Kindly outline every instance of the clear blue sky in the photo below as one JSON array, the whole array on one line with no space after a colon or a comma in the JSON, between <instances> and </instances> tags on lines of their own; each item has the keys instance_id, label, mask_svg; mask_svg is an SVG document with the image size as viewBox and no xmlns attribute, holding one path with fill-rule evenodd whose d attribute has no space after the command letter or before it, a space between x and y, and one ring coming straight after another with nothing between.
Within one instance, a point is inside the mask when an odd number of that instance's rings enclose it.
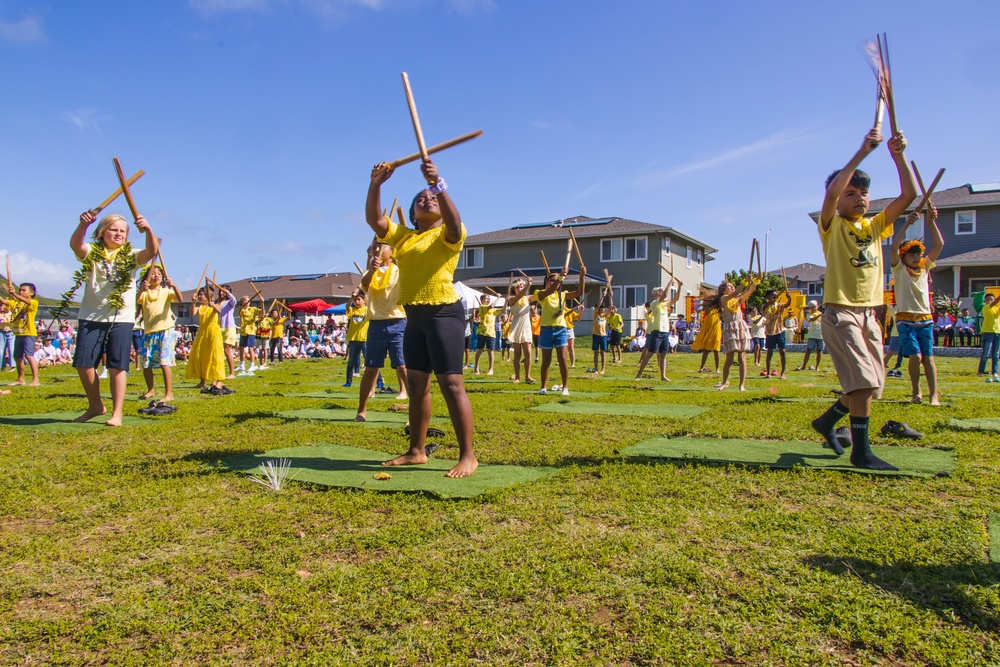
<instances>
[{"instance_id":1,"label":"clear blue sky","mask_svg":"<svg viewBox=\"0 0 1000 667\"><path fill-rule=\"evenodd\" d=\"M416 151L399 73L409 71L425 134L431 145L481 127L486 136L439 155L437 162L471 234L576 215L619 216L678 228L720 249L707 271L710 282L746 261L751 239L770 233L770 266L823 259L808 212L819 208L825 175L848 160L872 124L875 81L858 47L878 32L889 34L900 125L911 143L908 153L927 174L948 167L941 187L1000 180L1000 4L994 0L938 2L633 2L461 0L201 0L149 2L0 2L0 217L0 252L10 252L15 280L34 280L48 297L66 288L76 263L67 243L80 212L95 205L117 187L110 158L120 156L127 172L147 171L133 194L160 237L172 278L190 288L209 260L222 281L255 275L353 270L370 238L362 213L371 165ZM899 184L885 148L863 164L873 177L873 197L893 196ZM383 192L407 202L422 184L416 164L400 169ZM128 214L122 199L108 210Z\"/></svg>"}]
</instances>

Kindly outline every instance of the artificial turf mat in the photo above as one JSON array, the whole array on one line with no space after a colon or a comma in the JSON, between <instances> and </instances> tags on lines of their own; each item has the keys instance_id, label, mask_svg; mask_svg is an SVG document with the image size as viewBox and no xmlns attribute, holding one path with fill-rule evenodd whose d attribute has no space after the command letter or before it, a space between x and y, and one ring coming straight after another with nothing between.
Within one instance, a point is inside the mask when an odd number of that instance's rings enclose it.
<instances>
[{"instance_id":1,"label":"artificial turf mat","mask_svg":"<svg viewBox=\"0 0 1000 667\"><path fill-rule=\"evenodd\" d=\"M979 431L1000 431L1000 418L983 418L961 419L950 418L948 422L949 426L958 430Z\"/></svg>"},{"instance_id":2,"label":"artificial turf mat","mask_svg":"<svg viewBox=\"0 0 1000 667\"><path fill-rule=\"evenodd\" d=\"M898 467L899 471L873 471L856 468L850 464L848 452L839 457L819 443L800 441L776 441L689 437L667 438L658 437L647 440L621 450L624 455L697 461L708 461L777 468L791 468L797 466L898 476L931 477L939 474L952 475L955 469L956 459L954 451L924 448L888 446L871 446L874 454Z\"/></svg>"},{"instance_id":3,"label":"artificial turf mat","mask_svg":"<svg viewBox=\"0 0 1000 667\"><path fill-rule=\"evenodd\" d=\"M650 388L659 391L707 392L708 391L717 392L718 390L715 386L701 385L660 384ZM738 379L734 384L731 380L730 387L722 391L724 393L728 392L743 393L739 391ZM763 388L755 387L747 387L746 392L760 392L765 390ZM638 386L639 390L645 387Z\"/></svg>"},{"instance_id":4,"label":"artificial turf mat","mask_svg":"<svg viewBox=\"0 0 1000 667\"><path fill-rule=\"evenodd\" d=\"M620 404L589 402L561 401L533 406L532 410L547 412L574 414L591 414L625 416L641 416L675 418L684 418L693 417L705 412L708 408L690 405L660 404Z\"/></svg>"},{"instance_id":5,"label":"artificial turf mat","mask_svg":"<svg viewBox=\"0 0 1000 667\"><path fill-rule=\"evenodd\" d=\"M282 397L299 398L320 398L359 401L359 394L356 392L352 393L345 391L338 392L336 391L309 391L311 392L293 393L282 393ZM382 394L376 393L368 399L370 400L396 399L396 392L389 394Z\"/></svg>"},{"instance_id":6,"label":"artificial turf mat","mask_svg":"<svg viewBox=\"0 0 1000 667\"><path fill-rule=\"evenodd\" d=\"M407 412L384 412L366 411L366 422L355 422L357 410L344 408L327 408L317 409L301 409L282 411L277 415L286 419L301 420L316 420L357 424L371 426L397 426L405 424L408 420Z\"/></svg>"},{"instance_id":7,"label":"artificial turf mat","mask_svg":"<svg viewBox=\"0 0 1000 667\"><path fill-rule=\"evenodd\" d=\"M1000 513L993 512L988 515L988 519L989 555L990 562L996 563L1000 562Z\"/></svg>"},{"instance_id":8,"label":"artificial turf mat","mask_svg":"<svg viewBox=\"0 0 1000 667\"><path fill-rule=\"evenodd\" d=\"M392 455L382 452L320 442L315 446L301 446L272 450L262 453L239 454L222 460L222 464L230 470L259 473L258 466L268 460L284 458L291 461L290 478L299 481L337 487L350 487L397 492L427 492L443 498L464 498L479 495L489 490L535 481L555 473L557 468L480 464L475 473L467 477L454 479L448 478L444 474L457 462L431 457L426 465L383 467L380 462L390 459ZM375 480L374 475L379 472L388 472L392 477L388 480Z\"/></svg>"},{"instance_id":9,"label":"artificial turf mat","mask_svg":"<svg viewBox=\"0 0 1000 667\"><path fill-rule=\"evenodd\" d=\"M83 414L83 409L75 411L64 411L24 415L11 415L0 417L0 426L22 427L31 429L55 432L76 433L99 429L109 428L104 423L110 416L110 410L105 416L97 417L87 422L79 423L71 421ZM128 415L124 415L122 426L127 427L149 424L161 420Z\"/></svg>"}]
</instances>

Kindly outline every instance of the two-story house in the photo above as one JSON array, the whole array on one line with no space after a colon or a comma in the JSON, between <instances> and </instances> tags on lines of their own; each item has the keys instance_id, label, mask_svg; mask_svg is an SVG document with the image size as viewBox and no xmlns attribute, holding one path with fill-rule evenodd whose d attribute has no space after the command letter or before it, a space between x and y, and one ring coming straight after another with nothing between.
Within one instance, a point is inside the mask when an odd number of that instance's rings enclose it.
<instances>
[{"instance_id":1,"label":"two-story house","mask_svg":"<svg viewBox=\"0 0 1000 667\"><path fill-rule=\"evenodd\" d=\"M552 270L560 270L566 259L570 228L574 233L587 270L586 283L589 289L588 307L593 307L605 285L605 269L612 277L612 293L615 305L622 311L643 305L649 299L653 289L667 282L667 273L660 265L673 269L675 276L683 283L682 294L674 311L685 314L685 295L697 295L704 281L705 264L718 249L673 228L615 217L597 218L578 216L551 222L524 224L501 230L468 236L454 278L476 289L490 288L502 294L507 289L510 273L519 269L531 277L537 286L541 286L544 276L542 252ZM575 253L571 256L568 284L578 281L578 262Z\"/></svg>"}]
</instances>

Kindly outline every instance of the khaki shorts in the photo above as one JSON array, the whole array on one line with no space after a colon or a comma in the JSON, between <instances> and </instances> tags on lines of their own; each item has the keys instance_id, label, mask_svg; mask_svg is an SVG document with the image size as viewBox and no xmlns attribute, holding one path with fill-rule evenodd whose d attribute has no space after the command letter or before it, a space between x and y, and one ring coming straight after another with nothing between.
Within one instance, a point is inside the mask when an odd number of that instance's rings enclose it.
<instances>
[{"instance_id":1,"label":"khaki shorts","mask_svg":"<svg viewBox=\"0 0 1000 667\"><path fill-rule=\"evenodd\" d=\"M237 333L237 329L234 327L226 327L222 332L223 344L229 346L234 346L238 345L239 339Z\"/></svg>"},{"instance_id":2,"label":"khaki shorts","mask_svg":"<svg viewBox=\"0 0 1000 667\"><path fill-rule=\"evenodd\" d=\"M827 306L822 318L823 339L843 390L846 394L863 389L877 389L875 398L881 398L885 380L883 360L882 332L872 308L840 306L831 304Z\"/></svg>"}]
</instances>

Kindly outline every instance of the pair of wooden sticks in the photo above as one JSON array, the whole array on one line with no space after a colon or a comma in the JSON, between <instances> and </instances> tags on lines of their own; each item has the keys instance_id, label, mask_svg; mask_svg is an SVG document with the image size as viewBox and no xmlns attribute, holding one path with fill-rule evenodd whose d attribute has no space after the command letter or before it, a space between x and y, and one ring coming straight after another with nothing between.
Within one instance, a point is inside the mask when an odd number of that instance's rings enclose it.
<instances>
[{"instance_id":1,"label":"pair of wooden sticks","mask_svg":"<svg viewBox=\"0 0 1000 667\"><path fill-rule=\"evenodd\" d=\"M758 239L754 238L752 242L748 272L752 278L753 274L754 261L756 257L757 271L757 275L762 278L763 276L763 272L761 267L760 254L760 245Z\"/></svg>"},{"instance_id":2,"label":"pair of wooden sticks","mask_svg":"<svg viewBox=\"0 0 1000 667\"><path fill-rule=\"evenodd\" d=\"M138 180L145 172L141 169L127 180L119 158L114 157L113 161L120 186L112 195L93 210L95 215L116 199L120 195L124 195L126 202L135 222L139 216L138 211L130 190L131 184ZM160 239L154 236L155 253L150 261L152 265L158 260L166 281L168 275L161 249Z\"/></svg>"},{"instance_id":3,"label":"pair of wooden sticks","mask_svg":"<svg viewBox=\"0 0 1000 667\"><path fill-rule=\"evenodd\" d=\"M478 130L439 144L428 149L426 146L407 72L402 72L401 74L411 118L415 133L418 146L418 153L393 161L390 165L393 169L418 159L426 162L431 154L441 151L482 135L482 130Z\"/></svg>"},{"instance_id":4,"label":"pair of wooden sticks","mask_svg":"<svg viewBox=\"0 0 1000 667\"><path fill-rule=\"evenodd\" d=\"M897 123L896 110L892 85L891 68L887 39L887 34L876 35L876 42L868 42L864 48L877 80L877 97L874 129L880 132L886 108L889 114L890 130L893 136L897 134Z\"/></svg>"},{"instance_id":5,"label":"pair of wooden sticks","mask_svg":"<svg viewBox=\"0 0 1000 667\"><path fill-rule=\"evenodd\" d=\"M567 242L567 251L565 261L561 271L563 276L568 275L570 260L575 249L575 252L581 268L584 264L573 230L569 228L569 238ZM541 257L546 273L546 277L552 273L550 266L547 261L544 251L540 250Z\"/></svg>"}]
</instances>

